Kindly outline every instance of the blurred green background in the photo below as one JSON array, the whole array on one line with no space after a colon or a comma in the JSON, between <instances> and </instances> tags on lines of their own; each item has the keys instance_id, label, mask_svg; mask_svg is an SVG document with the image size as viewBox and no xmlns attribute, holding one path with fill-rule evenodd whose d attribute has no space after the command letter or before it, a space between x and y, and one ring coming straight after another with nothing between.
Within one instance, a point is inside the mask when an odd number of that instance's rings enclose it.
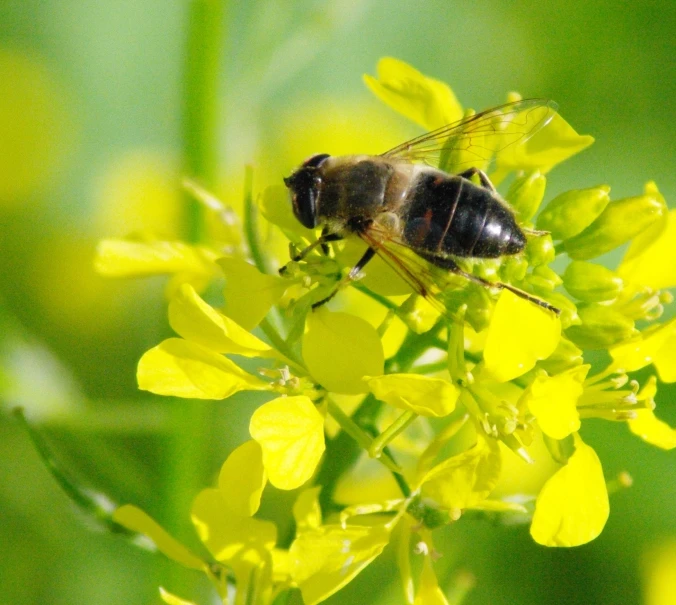
<instances>
[{"instance_id":1,"label":"blurred green background","mask_svg":"<svg viewBox=\"0 0 676 605\"><path fill-rule=\"evenodd\" d=\"M176 438L176 421L193 413L186 402L145 397L135 387L135 364L142 353L168 334L162 280L110 282L95 275L91 264L97 239L140 231L171 237L181 236L182 125L188 0L65 1L61 0L1 0L0 9L0 340L4 410L21 403L48 437L61 462L87 484L121 502L132 501L171 525L180 515L165 513L172 496L167 477L180 466L185 439ZM385 54L405 60L425 73L449 82L463 104L479 109L502 103L508 90L555 99L563 116L581 133L595 136L596 145L551 173L547 200L562 190L608 183L615 198L640 193L646 180L654 179L669 203L676 200L674 153L676 102L676 5L671 1L636 3L566 1L560 2L352 0L272 1L231 2L225 9L223 55L217 89L222 113L217 128L220 156L215 192L237 207L241 198L244 164L253 163L256 190L276 182L310 152L382 151L416 130L371 98L360 80ZM583 435L601 456L607 478L627 469L635 485L611 498L611 517L603 534L592 544L567 551L535 546L524 527L505 528L467 520L440 533L441 580L461 568L473 572L478 583L467 604L625 604L646 602L642 593L659 552L673 552L676 535L676 472L673 456L631 438L625 426L589 423ZM0 415L0 604L158 603L157 584L177 589L191 582L160 559L108 534L91 531L56 486L11 415ZM193 491L210 481L228 452L244 439L249 415L260 399L242 398L199 408L213 419L213 432L192 442L208 471ZM400 603L401 593L390 552L329 602L333 603ZM676 425L675 390L665 385L658 398L660 417ZM269 501L263 513L273 517L288 512L289 496Z\"/></svg>"}]
</instances>

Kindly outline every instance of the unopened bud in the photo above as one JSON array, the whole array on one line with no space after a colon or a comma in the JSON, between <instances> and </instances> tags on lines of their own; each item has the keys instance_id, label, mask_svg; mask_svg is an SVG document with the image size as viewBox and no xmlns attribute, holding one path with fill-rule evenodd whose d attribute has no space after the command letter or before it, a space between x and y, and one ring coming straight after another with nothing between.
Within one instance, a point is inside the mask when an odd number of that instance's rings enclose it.
<instances>
[{"instance_id":1,"label":"unopened bud","mask_svg":"<svg viewBox=\"0 0 676 605\"><path fill-rule=\"evenodd\" d=\"M601 302L615 299L623 288L623 280L612 270L597 264L581 261L572 261L563 274L563 284L567 291L574 297L585 302Z\"/></svg>"},{"instance_id":2,"label":"unopened bud","mask_svg":"<svg viewBox=\"0 0 676 605\"><path fill-rule=\"evenodd\" d=\"M526 247L526 256L528 261L531 266L543 265L552 262L555 257L555 251L551 235L534 235L529 237Z\"/></svg>"},{"instance_id":3,"label":"unopened bud","mask_svg":"<svg viewBox=\"0 0 676 605\"><path fill-rule=\"evenodd\" d=\"M579 190L571 190L556 197L548 204L537 220L537 228L543 230L551 232L553 239L558 240L568 239L580 233L595 221L604 210L610 201L609 196L610 188L605 185Z\"/></svg>"},{"instance_id":4,"label":"unopened bud","mask_svg":"<svg viewBox=\"0 0 676 605\"><path fill-rule=\"evenodd\" d=\"M574 367L582 364L583 360L582 354L582 350L575 345L567 337L562 337L559 342L555 351L545 360L539 361L538 366L545 370L550 375L555 375Z\"/></svg>"},{"instance_id":5,"label":"unopened bud","mask_svg":"<svg viewBox=\"0 0 676 605\"><path fill-rule=\"evenodd\" d=\"M580 325L573 325L566 330L566 335L575 344L583 349L604 349L619 343L637 334L633 320L618 312L610 307L593 303L578 306L578 313L581 321Z\"/></svg>"},{"instance_id":6,"label":"unopened bud","mask_svg":"<svg viewBox=\"0 0 676 605\"><path fill-rule=\"evenodd\" d=\"M594 222L580 234L564 242L565 250L572 259L579 260L587 260L601 255L623 244L641 233L656 222L664 217L667 211L666 204L661 196L650 193L611 202Z\"/></svg>"},{"instance_id":7,"label":"unopened bud","mask_svg":"<svg viewBox=\"0 0 676 605\"><path fill-rule=\"evenodd\" d=\"M533 269L532 273L528 279L529 283L536 289L540 291L553 291L556 287L562 283L561 277L554 271L546 265L539 265Z\"/></svg>"},{"instance_id":8,"label":"unopened bud","mask_svg":"<svg viewBox=\"0 0 676 605\"><path fill-rule=\"evenodd\" d=\"M546 177L542 175L537 170L514 180L505 197L511 207L515 211L521 222L529 221L536 213L541 203L544 196L546 185Z\"/></svg>"}]
</instances>

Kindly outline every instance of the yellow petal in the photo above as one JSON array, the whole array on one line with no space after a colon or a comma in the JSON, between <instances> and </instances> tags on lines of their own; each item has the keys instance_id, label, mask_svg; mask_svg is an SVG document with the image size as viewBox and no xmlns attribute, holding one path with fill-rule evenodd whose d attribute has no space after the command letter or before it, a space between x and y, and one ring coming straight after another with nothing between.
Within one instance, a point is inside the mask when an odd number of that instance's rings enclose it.
<instances>
[{"instance_id":1,"label":"yellow petal","mask_svg":"<svg viewBox=\"0 0 676 605\"><path fill-rule=\"evenodd\" d=\"M322 520L321 509L319 503L319 494L321 490L321 486L305 489L300 493L293 506L293 514L297 529L315 528L320 527Z\"/></svg>"},{"instance_id":2,"label":"yellow petal","mask_svg":"<svg viewBox=\"0 0 676 605\"><path fill-rule=\"evenodd\" d=\"M657 289L663 289L676 286L676 248L674 244L676 240L676 210L672 210L667 213L663 221L659 221L644 234L640 235L633 240L627 251L623 260L618 268L618 273L627 283ZM649 182L645 188L645 194L655 196L663 200L654 182Z\"/></svg>"},{"instance_id":3,"label":"yellow petal","mask_svg":"<svg viewBox=\"0 0 676 605\"><path fill-rule=\"evenodd\" d=\"M652 410L646 409L636 410L637 418L627 421L631 431L645 441L662 449L669 450L676 448L676 430L663 421L657 418Z\"/></svg>"},{"instance_id":4,"label":"yellow petal","mask_svg":"<svg viewBox=\"0 0 676 605\"><path fill-rule=\"evenodd\" d=\"M580 428L580 418L576 404L583 391L583 383L589 370L590 365L583 365L571 369L552 377L546 376L538 376L524 394L522 401L536 418L541 429L545 434L554 439L563 439Z\"/></svg>"},{"instance_id":5,"label":"yellow petal","mask_svg":"<svg viewBox=\"0 0 676 605\"><path fill-rule=\"evenodd\" d=\"M207 568L207 564L169 534L156 522L143 511L132 505L123 505L114 511L113 520L130 530L144 535L151 539L156 546L164 555L188 568L199 570Z\"/></svg>"},{"instance_id":6,"label":"yellow petal","mask_svg":"<svg viewBox=\"0 0 676 605\"><path fill-rule=\"evenodd\" d=\"M406 63L396 59L387 57L380 59L377 65L378 79L368 75L364 75L364 81L374 94L393 109L428 130L433 130L461 118L463 114L462 109L451 89L444 83L424 75Z\"/></svg>"},{"instance_id":7,"label":"yellow petal","mask_svg":"<svg viewBox=\"0 0 676 605\"><path fill-rule=\"evenodd\" d=\"M339 525L330 525L299 532L289 551L291 562L291 576L300 588L305 605L314 605L324 600L347 584L373 560L380 554L389 541L390 532L385 526L349 526L345 528Z\"/></svg>"},{"instance_id":8,"label":"yellow petal","mask_svg":"<svg viewBox=\"0 0 676 605\"><path fill-rule=\"evenodd\" d=\"M566 465L557 471L545 484L537 497L534 514L530 530L531 535L537 543L547 546L577 546L595 539L601 532L608 518L609 512L608 495L600 461L592 448L585 444L576 436L576 450Z\"/></svg>"},{"instance_id":9,"label":"yellow petal","mask_svg":"<svg viewBox=\"0 0 676 605\"><path fill-rule=\"evenodd\" d=\"M280 489L295 489L311 478L325 449L324 434L324 419L309 398L304 396L278 398L263 405L254 412L250 422L250 434L261 445L263 452L263 463L271 484Z\"/></svg>"},{"instance_id":10,"label":"yellow petal","mask_svg":"<svg viewBox=\"0 0 676 605\"><path fill-rule=\"evenodd\" d=\"M544 174L561 162L591 145L594 141L593 137L586 135L578 135L574 129L557 113L548 124L523 144L509 145L498 154L496 158L498 169L503 171L516 170L523 170L527 171L538 170Z\"/></svg>"},{"instance_id":11,"label":"yellow petal","mask_svg":"<svg viewBox=\"0 0 676 605\"><path fill-rule=\"evenodd\" d=\"M654 365L659 375L661 382L670 383L676 382L676 328L670 334L662 346L658 350L654 358Z\"/></svg>"},{"instance_id":12,"label":"yellow petal","mask_svg":"<svg viewBox=\"0 0 676 605\"><path fill-rule=\"evenodd\" d=\"M503 290L496 304L491 322L489 326L484 353L485 371L498 382L504 382L520 376L533 368L538 360L545 359L555 351L561 336L561 322L553 313L521 298L508 290Z\"/></svg>"},{"instance_id":13,"label":"yellow petal","mask_svg":"<svg viewBox=\"0 0 676 605\"><path fill-rule=\"evenodd\" d=\"M363 319L348 314L330 312L324 306L308 315L305 333L302 344L302 354L312 377L325 388L330 391L347 394L355 394L367 392L368 388L362 378L367 375L374 376L384 374L384 355L381 341L375 329Z\"/></svg>"},{"instance_id":14,"label":"yellow petal","mask_svg":"<svg viewBox=\"0 0 676 605\"><path fill-rule=\"evenodd\" d=\"M276 543L277 529L273 523L235 514L228 507L222 492L216 489L205 489L197 495L193 503L191 511L191 518L202 541L216 560L223 562L229 562L234 556L241 559L243 550L251 551L249 560L258 558L259 562L265 560Z\"/></svg>"},{"instance_id":15,"label":"yellow petal","mask_svg":"<svg viewBox=\"0 0 676 605\"><path fill-rule=\"evenodd\" d=\"M169 605L197 605L191 601L185 600L169 592L162 587L159 587L160 596L163 601Z\"/></svg>"},{"instance_id":16,"label":"yellow petal","mask_svg":"<svg viewBox=\"0 0 676 605\"><path fill-rule=\"evenodd\" d=\"M432 564L431 556L425 556L419 584L414 601L414 605L448 605L448 601L439 586Z\"/></svg>"},{"instance_id":17,"label":"yellow petal","mask_svg":"<svg viewBox=\"0 0 676 605\"><path fill-rule=\"evenodd\" d=\"M255 440L249 440L234 450L228 457L222 466L219 476L219 488L223 494L227 505L232 511L242 516L253 516L259 508L261 498L267 479L263 464L262 448Z\"/></svg>"},{"instance_id":18,"label":"yellow petal","mask_svg":"<svg viewBox=\"0 0 676 605\"><path fill-rule=\"evenodd\" d=\"M104 275L114 277L125 277L180 273L197 274L213 272L213 254L205 249L194 247L179 241L152 241L148 242L127 240L107 239L98 243L95 264L96 271Z\"/></svg>"},{"instance_id":19,"label":"yellow petal","mask_svg":"<svg viewBox=\"0 0 676 605\"><path fill-rule=\"evenodd\" d=\"M272 354L271 347L240 326L233 320L215 310L202 299L190 284L183 284L178 290L170 302L168 312L170 326L184 339L194 342L220 353L232 353L250 357L259 356L264 357Z\"/></svg>"},{"instance_id":20,"label":"yellow petal","mask_svg":"<svg viewBox=\"0 0 676 605\"><path fill-rule=\"evenodd\" d=\"M673 350L676 345L676 318L672 320L647 333L641 333L640 338L612 347L609 351L613 359L613 367L629 372L636 371L654 362L656 366L659 358L663 373L670 377L676 373L676 359L673 359ZM671 382L669 379L664 381Z\"/></svg>"},{"instance_id":21,"label":"yellow petal","mask_svg":"<svg viewBox=\"0 0 676 605\"><path fill-rule=\"evenodd\" d=\"M236 364L225 357L201 346L181 339L173 338L164 341L144 354L138 364L137 377L139 388L161 395L201 399L224 399L241 390L268 390L269 386L264 382L242 370Z\"/></svg>"},{"instance_id":22,"label":"yellow petal","mask_svg":"<svg viewBox=\"0 0 676 605\"><path fill-rule=\"evenodd\" d=\"M442 507L451 510L461 510L477 504L486 499L497 483L500 475L501 463L501 456L497 442L479 437L478 443L465 452L447 459L433 468L424 476L421 486L421 492L423 496L432 499Z\"/></svg>"},{"instance_id":23,"label":"yellow petal","mask_svg":"<svg viewBox=\"0 0 676 605\"><path fill-rule=\"evenodd\" d=\"M273 305L277 303L289 285L287 281L277 276L260 273L257 268L240 258L234 257L225 257L218 260L217 264L222 268L226 277L224 313L247 331L257 326Z\"/></svg>"},{"instance_id":24,"label":"yellow petal","mask_svg":"<svg viewBox=\"0 0 676 605\"><path fill-rule=\"evenodd\" d=\"M457 387L445 380L413 374L391 374L373 378L367 380L369 389L377 399L399 408L412 411L420 415L442 417L453 412L459 393Z\"/></svg>"}]
</instances>

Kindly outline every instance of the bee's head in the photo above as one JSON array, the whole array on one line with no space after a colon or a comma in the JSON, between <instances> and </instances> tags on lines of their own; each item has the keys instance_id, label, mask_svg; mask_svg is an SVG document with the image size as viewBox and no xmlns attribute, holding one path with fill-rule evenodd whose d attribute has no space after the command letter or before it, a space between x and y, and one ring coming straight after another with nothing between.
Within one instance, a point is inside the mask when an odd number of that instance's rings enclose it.
<instances>
[{"instance_id":1,"label":"bee's head","mask_svg":"<svg viewBox=\"0 0 676 605\"><path fill-rule=\"evenodd\" d=\"M304 227L314 229L317 225L317 201L321 184L321 177L318 168L329 156L328 154L318 154L308 158L289 178L284 178L284 183L290 189L293 211L295 216Z\"/></svg>"}]
</instances>

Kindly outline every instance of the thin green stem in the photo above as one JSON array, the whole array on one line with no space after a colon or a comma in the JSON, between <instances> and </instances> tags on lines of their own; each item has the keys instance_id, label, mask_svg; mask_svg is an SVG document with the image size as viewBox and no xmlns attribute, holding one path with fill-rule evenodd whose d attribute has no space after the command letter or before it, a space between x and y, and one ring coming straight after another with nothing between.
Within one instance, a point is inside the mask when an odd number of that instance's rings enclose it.
<instances>
[{"instance_id":1,"label":"thin green stem","mask_svg":"<svg viewBox=\"0 0 676 605\"><path fill-rule=\"evenodd\" d=\"M389 444L393 440L413 422L418 418L417 414L411 411L405 411L384 431L377 436L372 442L368 450L370 456L374 458L380 458L382 452Z\"/></svg>"},{"instance_id":2,"label":"thin green stem","mask_svg":"<svg viewBox=\"0 0 676 605\"><path fill-rule=\"evenodd\" d=\"M272 272L269 260L264 252L260 236L258 221L258 209L253 200L253 170L251 166L246 166L245 171L244 200L244 229L247 242L249 246L249 252L254 263L260 272L268 274Z\"/></svg>"},{"instance_id":3,"label":"thin green stem","mask_svg":"<svg viewBox=\"0 0 676 605\"><path fill-rule=\"evenodd\" d=\"M374 442L373 438L348 416L343 411L331 398L327 398L329 414L339 425L359 446L365 450L370 450ZM401 469L389 455L381 456L379 453L378 459L391 471L396 474L401 474Z\"/></svg>"},{"instance_id":4,"label":"thin green stem","mask_svg":"<svg viewBox=\"0 0 676 605\"><path fill-rule=\"evenodd\" d=\"M209 189L214 188L218 166L218 135L223 103L220 97L220 65L224 40L226 5L225 0L192 0L188 6L182 107L183 159L185 176L194 179ZM192 499L203 486L210 471L209 462L213 407L210 402L179 400L171 403L171 436L167 446L167 460L164 466L162 524L180 540L190 542L195 539L189 527L188 516ZM185 240L198 243L204 235L204 208L186 191L183 198L184 210ZM179 590L189 590L191 579L171 566L172 584Z\"/></svg>"},{"instance_id":5,"label":"thin green stem","mask_svg":"<svg viewBox=\"0 0 676 605\"><path fill-rule=\"evenodd\" d=\"M380 304L389 310L394 311L395 313L399 311L399 305L388 299L388 298L373 291L359 282L357 281L351 283L352 287L361 292L372 299Z\"/></svg>"},{"instance_id":6,"label":"thin green stem","mask_svg":"<svg viewBox=\"0 0 676 605\"><path fill-rule=\"evenodd\" d=\"M281 336L272 324L267 317L260 322L259 326L275 348L281 353L294 365L296 369L301 371L304 375L308 373L302 360L298 358L298 357L288 344Z\"/></svg>"},{"instance_id":7,"label":"thin green stem","mask_svg":"<svg viewBox=\"0 0 676 605\"><path fill-rule=\"evenodd\" d=\"M323 487L320 493L320 505L325 513L339 508L333 501L333 493L340 477L350 469L357 461L361 453L361 446L347 431L341 431L337 436L327 442L327 448L322 465L315 482ZM420 335L409 332L395 355L385 363L385 372L407 372L421 354L430 347L430 341L437 337L438 332L444 327L443 321L438 323L433 329L424 334ZM383 404L370 393L362 401L351 417L352 421L365 432L373 435L377 434L377 419ZM401 491L407 494L408 485ZM398 482L400 477L395 476Z\"/></svg>"}]
</instances>

